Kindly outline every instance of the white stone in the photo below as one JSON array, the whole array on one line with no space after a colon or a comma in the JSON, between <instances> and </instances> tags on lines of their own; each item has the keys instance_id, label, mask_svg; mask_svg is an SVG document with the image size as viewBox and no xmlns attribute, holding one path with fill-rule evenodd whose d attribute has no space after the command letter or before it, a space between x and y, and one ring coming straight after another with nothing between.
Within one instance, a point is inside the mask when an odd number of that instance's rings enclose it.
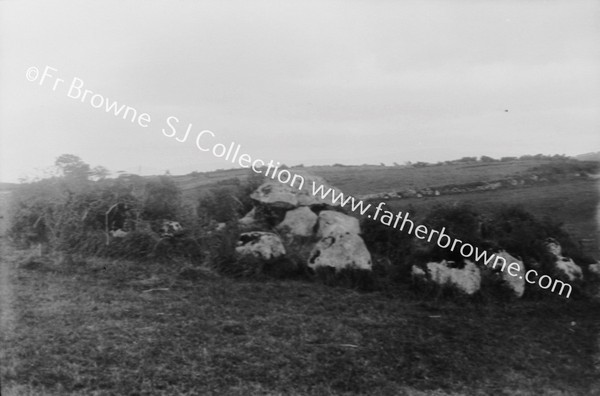
<instances>
[{"instance_id":1,"label":"white stone","mask_svg":"<svg viewBox=\"0 0 600 396\"><path fill-rule=\"evenodd\" d=\"M495 253L497 257L501 257L506 261L506 265L504 271L500 271L501 276L506 285L512 290L515 296L519 298L523 296L525 289L525 268L523 262L512 256L507 252L502 249L499 253ZM518 264L518 270L512 265L510 273L517 274L513 276L507 271L512 262ZM496 269L500 269L502 267L496 266Z\"/></svg>"},{"instance_id":2,"label":"white stone","mask_svg":"<svg viewBox=\"0 0 600 396\"><path fill-rule=\"evenodd\" d=\"M110 231L110 235L115 238L122 238L128 235L128 232L125 231L121 229L116 229L118 230L114 230Z\"/></svg>"},{"instance_id":3,"label":"white stone","mask_svg":"<svg viewBox=\"0 0 600 396\"><path fill-rule=\"evenodd\" d=\"M288 209L298 207L298 200L294 192L291 187L287 185L274 180L269 180L257 188L250 196L253 199L262 203L276 207Z\"/></svg>"},{"instance_id":4,"label":"white stone","mask_svg":"<svg viewBox=\"0 0 600 396\"><path fill-rule=\"evenodd\" d=\"M426 274L424 270L419 267L415 265L413 265L411 271L411 275L414 277L425 277Z\"/></svg>"},{"instance_id":5,"label":"white stone","mask_svg":"<svg viewBox=\"0 0 600 396\"><path fill-rule=\"evenodd\" d=\"M562 256L562 250L561 246L556 240L552 238L548 238L546 242L546 246L549 252L555 256L555 257L559 257Z\"/></svg>"},{"instance_id":6,"label":"white stone","mask_svg":"<svg viewBox=\"0 0 600 396\"><path fill-rule=\"evenodd\" d=\"M317 237L321 238L339 235L347 233L354 234L360 234L360 226L359 221L356 217L349 216L339 212L334 211L324 210L319 213L318 219L319 226L317 234Z\"/></svg>"},{"instance_id":7,"label":"white stone","mask_svg":"<svg viewBox=\"0 0 600 396\"><path fill-rule=\"evenodd\" d=\"M600 276L600 263L596 263L594 264L590 264L588 267L590 273Z\"/></svg>"},{"instance_id":8,"label":"white stone","mask_svg":"<svg viewBox=\"0 0 600 396\"><path fill-rule=\"evenodd\" d=\"M308 207L304 206L286 212L284 220L275 228L279 231L293 235L307 237L313 235L314 228L317 222L318 216L312 211Z\"/></svg>"},{"instance_id":9,"label":"white stone","mask_svg":"<svg viewBox=\"0 0 600 396\"><path fill-rule=\"evenodd\" d=\"M241 255L252 255L257 258L268 260L276 258L285 255L286 252L281 240L278 235L267 232L257 232L242 233L236 247L236 252Z\"/></svg>"},{"instance_id":10,"label":"white stone","mask_svg":"<svg viewBox=\"0 0 600 396\"><path fill-rule=\"evenodd\" d=\"M567 276L570 281L579 280L583 279L583 273L581 268L577 265L576 265L572 259L560 256L562 257L557 258L556 265L557 269L563 272Z\"/></svg>"},{"instance_id":11,"label":"white stone","mask_svg":"<svg viewBox=\"0 0 600 396\"><path fill-rule=\"evenodd\" d=\"M313 249L308 260L308 266L313 269L325 266L333 267L338 271L344 268L354 268L358 269L371 270L372 266L371 256L364 242L360 236L356 234L342 234L340 235L329 236L320 240Z\"/></svg>"},{"instance_id":12,"label":"white stone","mask_svg":"<svg viewBox=\"0 0 600 396\"><path fill-rule=\"evenodd\" d=\"M338 197L341 191L330 186L323 178L300 171L291 171L292 177L288 183L282 183L276 180L269 180L264 183L252 193L250 197L255 200L271 206L288 209L294 208L299 206L328 205L334 207L340 206L340 200L332 203L332 196ZM327 193L330 188L331 190L324 199L319 191L313 195L313 189L316 191L322 184L323 188L323 193Z\"/></svg>"},{"instance_id":13,"label":"white stone","mask_svg":"<svg viewBox=\"0 0 600 396\"><path fill-rule=\"evenodd\" d=\"M448 262L443 259L441 263L431 262L427 264L427 271L432 281L441 286L444 285L449 285L455 287L460 290L469 295L473 294L479 290L481 285L481 274L479 268L472 262L468 260L465 260L465 266L461 269L448 267Z\"/></svg>"},{"instance_id":14,"label":"white stone","mask_svg":"<svg viewBox=\"0 0 600 396\"><path fill-rule=\"evenodd\" d=\"M256 208L254 208L249 212L242 218L238 220L238 223L243 226L249 226L253 225L256 221L255 214L256 216Z\"/></svg>"},{"instance_id":15,"label":"white stone","mask_svg":"<svg viewBox=\"0 0 600 396\"><path fill-rule=\"evenodd\" d=\"M548 238L546 242L546 246L549 252L554 255L555 259L555 265L556 269L565 274L570 281L580 280L583 279L583 274L582 270L572 259L562 256L562 248L560 244L556 240L552 238Z\"/></svg>"},{"instance_id":16,"label":"white stone","mask_svg":"<svg viewBox=\"0 0 600 396\"><path fill-rule=\"evenodd\" d=\"M160 236L163 237L172 237L182 232L183 228L180 223L175 221L163 220L162 227L161 225L160 232Z\"/></svg>"}]
</instances>

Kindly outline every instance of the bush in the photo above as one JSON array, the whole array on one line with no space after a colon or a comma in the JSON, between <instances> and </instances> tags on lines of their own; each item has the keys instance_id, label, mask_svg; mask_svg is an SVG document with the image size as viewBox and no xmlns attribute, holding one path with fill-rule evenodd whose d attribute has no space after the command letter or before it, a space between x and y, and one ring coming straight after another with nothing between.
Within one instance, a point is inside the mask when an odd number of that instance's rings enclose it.
<instances>
[{"instance_id":1,"label":"bush","mask_svg":"<svg viewBox=\"0 0 600 396\"><path fill-rule=\"evenodd\" d=\"M444 233L465 243L469 243L476 247L482 245L482 218L479 212L474 209L471 205L465 204L461 204L456 206L437 206L424 218L423 223L427 225L429 229L433 229L441 232L444 228ZM428 243L426 250L427 261L440 261L444 259L457 262L462 262L464 258L456 248L454 252L447 248L441 248L435 243Z\"/></svg>"},{"instance_id":2,"label":"bush","mask_svg":"<svg viewBox=\"0 0 600 396\"><path fill-rule=\"evenodd\" d=\"M155 247L159 241L159 239L155 234L145 231L132 231L129 234L122 238L116 238L111 241L110 245L104 247L103 251L103 255L114 258L117 258L133 260L141 260L149 258L154 251Z\"/></svg>"},{"instance_id":3,"label":"bush","mask_svg":"<svg viewBox=\"0 0 600 396\"><path fill-rule=\"evenodd\" d=\"M378 273L380 278L390 278L393 282L402 281L409 278L412 264L413 264L414 246L413 241L411 236L405 233L376 221L369 219L363 219L361 222L361 233L368 250L372 254L373 262L377 264L373 267ZM389 263L389 265L379 265L384 262Z\"/></svg>"},{"instance_id":4,"label":"bush","mask_svg":"<svg viewBox=\"0 0 600 396\"><path fill-rule=\"evenodd\" d=\"M167 176L160 176L158 180L146 182L145 191L145 197L143 205L143 217L148 220L177 219L181 205L181 192L173 180Z\"/></svg>"},{"instance_id":5,"label":"bush","mask_svg":"<svg viewBox=\"0 0 600 396\"><path fill-rule=\"evenodd\" d=\"M237 220L248 212L253 208L253 203L249 195L258 188L265 178L252 172L248 179L242 182L238 179L232 179L226 183L222 182L217 186L204 193L198 200L197 210L198 216L202 224L208 224L212 222L224 223Z\"/></svg>"}]
</instances>

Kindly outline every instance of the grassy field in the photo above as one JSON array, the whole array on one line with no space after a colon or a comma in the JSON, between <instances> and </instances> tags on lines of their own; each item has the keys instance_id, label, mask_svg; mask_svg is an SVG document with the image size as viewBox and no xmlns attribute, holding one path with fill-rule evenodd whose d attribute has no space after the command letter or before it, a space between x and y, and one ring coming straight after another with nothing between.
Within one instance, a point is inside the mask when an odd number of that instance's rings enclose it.
<instances>
[{"instance_id":1,"label":"grassy field","mask_svg":"<svg viewBox=\"0 0 600 396\"><path fill-rule=\"evenodd\" d=\"M594 366L600 320L599 306L560 298L545 302L513 302L506 304L457 301L419 300L406 291L393 296L349 290L296 281L238 281L216 276L209 271L197 272L194 281L182 276L179 265L138 264L97 260L61 263L28 259L26 253L10 251L4 246L1 263L6 284L10 284L12 323L2 322L2 395L251 395L424 395L428 394L501 395L553 394L558 395L586 395L598 391Z\"/></svg>"},{"instance_id":2,"label":"grassy field","mask_svg":"<svg viewBox=\"0 0 600 396\"><path fill-rule=\"evenodd\" d=\"M323 177L333 185L350 194L356 195L400 190L406 188L420 188L453 184L461 184L499 179L525 173L532 168L540 165L552 163L548 160L528 160L522 161L483 163L456 164L415 168L411 167L401 167L366 165L358 166L314 166L290 169L309 172ZM206 187L227 179L246 177L253 172L248 169L233 169L178 176L174 176L174 180L187 195L191 195Z\"/></svg>"},{"instance_id":3,"label":"grassy field","mask_svg":"<svg viewBox=\"0 0 600 396\"><path fill-rule=\"evenodd\" d=\"M585 253L600 260L600 233L597 214L600 198L600 179L574 180L548 184L543 183L514 188L431 197L391 200L386 202L395 210L406 210L410 207L414 208L417 217L426 214L435 204L453 204L467 201L484 212L495 209L504 204L520 204L540 218L549 217L564 224L567 230L578 241L586 241L583 247ZM496 180L531 173L531 169L538 166L551 163L547 160L528 160L522 161L461 164L416 168L408 167L387 167L370 165L356 166L314 166L302 168L295 168L322 176L330 183L348 194L357 195L401 190L407 188L421 189L427 187ZM244 178L251 172L247 170L236 169L205 173L196 175L176 176L175 180L186 196L192 196L202 189L224 180L232 178Z\"/></svg>"},{"instance_id":4,"label":"grassy field","mask_svg":"<svg viewBox=\"0 0 600 396\"><path fill-rule=\"evenodd\" d=\"M485 213L496 209L503 205L521 205L539 218L547 217L564 224L566 230L578 241L583 240L588 241L583 246L585 253L600 261L600 248L599 244L600 232L598 225L597 213L599 205L600 180L578 180L556 184L528 186L529 187L469 193L445 196L402 199L391 200L386 202L388 206L394 210L409 211L417 219L428 213L431 208L438 204L451 205L466 202Z\"/></svg>"},{"instance_id":5,"label":"grassy field","mask_svg":"<svg viewBox=\"0 0 600 396\"><path fill-rule=\"evenodd\" d=\"M482 181L496 180L525 173L530 169L537 166L550 163L548 160L529 160L523 161L462 164L456 164L415 168L411 167L354 166L345 167L335 166L304 168L309 172L314 173L323 177L335 186L347 193L356 195L383 192L395 191L410 188L417 189L454 184L463 184Z\"/></svg>"},{"instance_id":6,"label":"grassy field","mask_svg":"<svg viewBox=\"0 0 600 396\"><path fill-rule=\"evenodd\" d=\"M303 281L238 280L222 277L207 269L190 271L185 263L127 262L92 258L69 260L54 256L41 259L26 251L15 251L0 238L0 375L2 395L453 395L579 395L600 394L598 336L600 332L600 304L550 296L549 300L497 302L417 295L409 290L365 293ZM485 213L504 204L519 204L540 217L548 216L563 222L576 239L596 239L587 252L598 258L597 234L598 179L573 181L475 193L387 201L390 210L409 210L417 220L436 205L469 202ZM407 186L416 187L496 179L527 171L523 162L486 165L421 168L364 167L307 167L350 194L388 191ZM238 170L176 177L178 184L189 194L221 180L242 176L248 172ZM0 214L5 214L7 193L0 195ZM0 222L0 231L4 230L7 215Z\"/></svg>"}]
</instances>

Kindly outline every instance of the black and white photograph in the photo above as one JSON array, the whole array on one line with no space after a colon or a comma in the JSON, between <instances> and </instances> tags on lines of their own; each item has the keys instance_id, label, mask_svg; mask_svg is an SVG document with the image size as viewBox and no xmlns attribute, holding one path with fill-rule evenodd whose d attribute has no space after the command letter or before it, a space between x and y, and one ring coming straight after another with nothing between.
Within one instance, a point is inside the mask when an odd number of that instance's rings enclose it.
<instances>
[{"instance_id":1,"label":"black and white photograph","mask_svg":"<svg viewBox=\"0 0 600 396\"><path fill-rule=\"evenodd\" d=\"M600 395L600 0L287 0L0 0L0 396L137 396L158 395L369 396Z\"/></svg>"}]
</instances>

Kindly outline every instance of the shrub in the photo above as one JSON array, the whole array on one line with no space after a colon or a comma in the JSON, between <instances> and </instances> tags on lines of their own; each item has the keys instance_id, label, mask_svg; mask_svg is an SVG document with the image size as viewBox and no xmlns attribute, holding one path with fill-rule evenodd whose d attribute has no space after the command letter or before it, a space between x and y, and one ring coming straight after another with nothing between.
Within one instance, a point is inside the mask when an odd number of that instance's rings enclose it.
<instances>
[{"instance_id":1,"label":"shrub","mask_svg":"<svg viewBox=\"0 0 600 396\"><path fill-rule=\"evenodd\" d=\"M146 231L132 231L129 234L122 238L116 238L112 240L109 246L105 246L103 250L103 255L115 258L134 260L140 260L147 259L154 251L155 247L159 241L158 237L154 234Z\"/></svg>"},{"instance_id":2,"label":"shrub","mask_svg":"<svg viewBox=\"0 0 600 396\"><path fill-rule=\"evenodd\" d=\"M200 221L204 224L209 224L212 220L220 223L233 221L238 219L253 208L253 203L249 195L258 188L265 178L252 172L248 179L242 182L238 179L232 179L227 183L222 182L218 185L205 192L198 200L197 211Z\"/></svg>"},{"instance_id":3,"label":"shrub","mask_svg":"<svg viewBox=\"0 0 600 396\"><path fill-rule=\"evenodd\" d=\"M441 232L444 228L444 233L453 238L459 239L465 243L469 243L475 246L481 245L482 240L481 229L482 220L480 214L471 205L465 204L461 204L456 206L445 206L441 205L434 208L424 219L423 223L427 225L429 229L433 229ZM441 248L435 243L428 243L427 248L428 261L440 261L444 259L457 262L461 262L464 258L456 248L453 252L447 248Z\"/></svg>"},{"instance_id":4,"label":"shrub","mask_svg":"<svg viewBox=\"0 0 600 396\"><path fill-rule=\"evenodd\" d=\"M399 281L408 279L411 270L414 247L411 235L405 233L376 221L369 219L363 219L361 222L361 231L362 237L369 251L374 259L373 263L382 263L384 257L390 265L384 266L380 265L374 266L380 277L388 277L393 281Z\"/></svg>"},{"instance_id":5,"label":"shrub","mask_svg":"<svg viewBox=\"0 0 600 396\"><path fill-rule=\"evenodd\" d=\"M167 176L160 176L157 180L147 182L145 189L145 196L143 206L143 217L148 220L173 219L177 219L181 205L181 192L173 180Z\"/></svg>"}]
</instances>

